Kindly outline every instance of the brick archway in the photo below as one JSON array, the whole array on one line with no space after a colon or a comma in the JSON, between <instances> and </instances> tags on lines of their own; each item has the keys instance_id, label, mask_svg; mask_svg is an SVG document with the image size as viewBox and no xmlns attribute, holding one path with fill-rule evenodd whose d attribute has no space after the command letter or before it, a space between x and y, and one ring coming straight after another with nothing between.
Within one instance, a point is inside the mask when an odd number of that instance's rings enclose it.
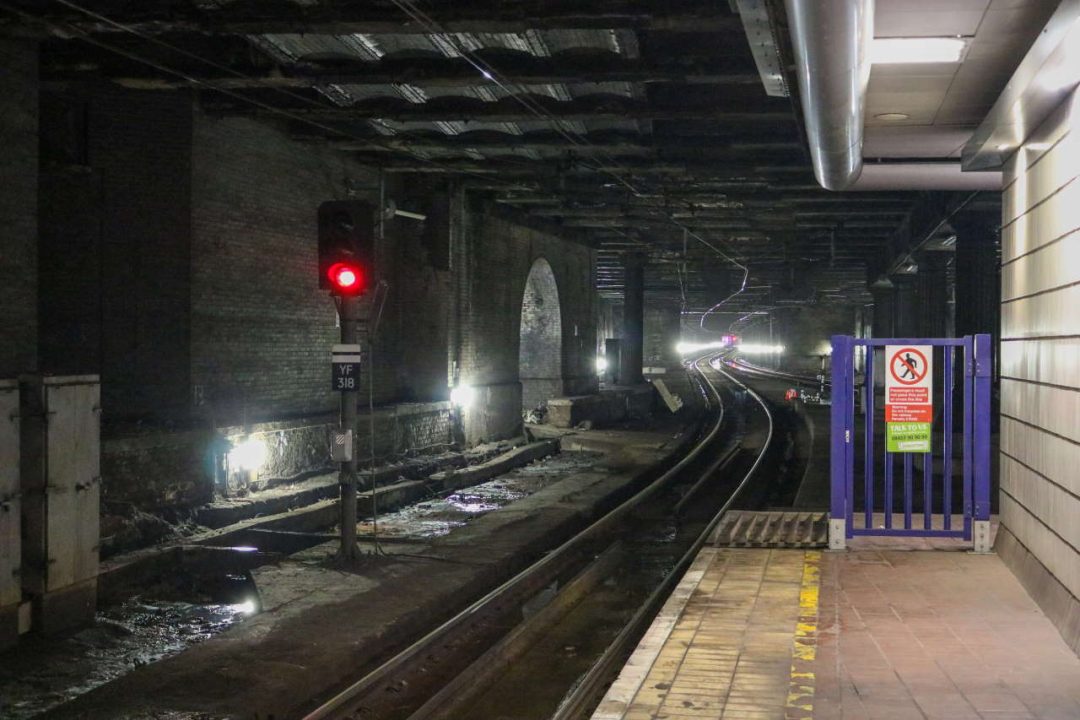
<instances>
[{"instance_id":1,"label":"brick archway","mask_svg":"<svg viewBox=\"0 0 1080 720\"><path fill-rule=\"evenodd\" d=\"M551 266L545 259L539 258L533 263L526 281L521 312L519 354L519 377L522 387L522 405L525 410L533 409L563 392L562 359L563 336L562 331L561 310L557 285Z\"/></svg>"}]
</instances>

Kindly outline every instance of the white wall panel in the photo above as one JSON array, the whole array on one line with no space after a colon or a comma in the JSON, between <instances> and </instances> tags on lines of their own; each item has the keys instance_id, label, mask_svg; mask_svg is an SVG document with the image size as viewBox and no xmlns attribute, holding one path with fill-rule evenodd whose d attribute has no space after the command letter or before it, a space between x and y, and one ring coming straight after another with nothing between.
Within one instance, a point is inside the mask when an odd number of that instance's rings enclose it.
<instances>
[{"instance_id":1,"label":"white wall panel","mask_svg":"<svg viewBox=\"0 0 1080 720\"><path fill-rule=\"evenodd\" d=\"M1050 434L1039 428L1026 425L1009 418L1002 418L1001 427L1001 450L1041 474L1050 478L1055 482L1074 494L1080 497L1080 445L1064 438Z\"/></svg>"},{"instance_id":2,"label":"white wall panel","mask_svg":"<svg viewBox=\"0 0 1080 720\"><path fill-rule=\"evenodd\" d=\"M1063 390L1057 387L1033 384L1003 378L1001 382L1001 414L1044 428L1055 434L1080 442L1080 391L1070 390Z\"/></svg>"},{"instance_id":3,"label":"white wall panel","mask_svg":"<svg viewBox=\"0 0 1080 720\"><path fill-rule=\"evenodd\" d=\"M1080 281L1080 243L1074 238L1067 237L1060 241L1041 246L1037 251L1023 256L1002 267L1002 302L1008 301L1052 289L1056 289ZM1076 215L1080 219L1080 211Z\"/></svg>"},{"instance_id":4,"label":"white wall panel","mask_svg":"<svg viewBox=\"0 0 1080 720\"><path fill-rule=\"evenodd\" d=\"M1080 564L1077 552L1049 530L1033 515L1006 493L1002 493L1000 520L1032 554L1075 596L1080 597Z\"/></svg>"},{"instance_id":5,"label":"white wall panel","mask_svg":"<svg viewBox=\"0 0 1080 720\"><path fill-rule=\"evenodd\" d=\"M1031 252L1042 246L1073 232L1080 226L1080 181L1074 180L1044 202L1013 222L1002 227L1002 261L1006 266L1018 257Z\"/></svg>"},{"instance_id":6,"label":"white wall panel","mask_svg":"<svg viewBox=\"0 0 1080 720\"><path fill-rule=\"evenodd\" d=\"M1003 456L1001 462L1001 489L1056 532L1066 544L1080 555L1080 498L1054 483L1048 481L1009 457Z\"/></svg>"},{"instance_id":7,"label":"white wall panel","mask_svg":"<svg viewBox=\"0 0 1080 720\"><path fill-rule=\"evenodd\" d=\"M1003 195L1002 267L1001 420L1001 522L1071 594L1080 598L1080 178L1080 92L1076 92L1028 139L1006 166L1006 189Z\"/></svg>"},{"instance_id":8,"label":"white wall panel","mask_svg":"<svg viewBox=\"0 0 1080 720\"><path fill-rule=\"evenodd\" d=\"M1050 121L1070 124L1070 129L1046 134L1057 139L1052 141L1029 140L1016 152L1007 169L1007 189L1003 198L1003 224L1011 223L1056 192L1080 173L1077 161L1080 156L1080 138L1071 126L1078 114L1078 109L1075 100L1067 113L1053 116Z\"/></svg>"},{"instance_id":9,"label":"white wall panel","mask_svg":"<svg viewBox=\"0 0 1080 720\"><path fill-rule=\"evenodd\" d=\"M1080 286L1071 286L1046 293L1001 304L1002 323L1001 332L1004 339L1012 338L1066 336L1080 335ZM1070 237L1069 242L1080 242L1080 235Z\"/></svg>"},{"instance_id":10,"label":"white wall panel","mask_svg":"<svg viewBox=\"0 0 1080 720\"><path fill-rule=\"evenodd\" d=\"M1080 337L1037 340L1012 340L1001 343L1000 352L1000 371L1002 376L1011 378L1072 387L1080 387Z\"/></svg>"}]
</instances>

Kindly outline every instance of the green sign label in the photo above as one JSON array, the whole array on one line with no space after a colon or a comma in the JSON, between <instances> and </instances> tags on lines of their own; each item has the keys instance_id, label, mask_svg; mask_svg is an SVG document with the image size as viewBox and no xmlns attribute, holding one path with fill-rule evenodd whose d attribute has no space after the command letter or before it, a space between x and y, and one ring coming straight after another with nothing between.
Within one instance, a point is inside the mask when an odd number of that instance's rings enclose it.
<instances>
[{"instance_id":1,"label":"green sign label","mask_svg":"<svg viewBox=\"0 0 1080 720\"><path fill-rule=\"evenodd\" d=\"M887 424L886 438L887 442L887 451L893 453L931 453L931 423L917 422L892 422Z\"/></svg>"}]
</instances>

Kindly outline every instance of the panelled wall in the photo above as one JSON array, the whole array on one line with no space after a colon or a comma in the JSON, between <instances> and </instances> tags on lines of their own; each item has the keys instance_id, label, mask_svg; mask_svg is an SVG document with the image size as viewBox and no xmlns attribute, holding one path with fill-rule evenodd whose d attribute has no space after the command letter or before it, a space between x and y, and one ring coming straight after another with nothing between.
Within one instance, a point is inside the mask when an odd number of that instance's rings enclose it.
<instances>
[{"instance_id":1,"label":"panelled wall","mask_svg":"<svg viewBox=\"0 0 1080 720\"><path fill-rule=\"evenodd\" d=\"M1080 469L1080 92L1076 92L1030 137L1008 164L1003 202L1002 261L1001 422L1001 526L997 547L1074 649L1080 650Z\"/></svg>"}]
</instances>

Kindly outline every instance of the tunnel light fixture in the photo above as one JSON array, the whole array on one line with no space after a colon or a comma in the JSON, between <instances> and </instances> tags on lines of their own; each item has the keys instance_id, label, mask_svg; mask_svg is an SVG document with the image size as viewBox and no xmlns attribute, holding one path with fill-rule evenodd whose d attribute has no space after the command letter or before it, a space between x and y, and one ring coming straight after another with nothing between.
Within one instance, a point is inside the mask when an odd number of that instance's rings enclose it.
<instances>
[{"instance_id":1,"label":"tunnel light fixture","mask_svg":"<svg viewBox=\"0 0 1080 720\"><path fill-rule=\"evenodd\" d=\"M231 606L233 611L245 615L252 615L256 613L258 609L258 603L253 599L249 599Z\"/></svg>"},{"instance_id":2,"label":"tunnel light fixture","mask_svg":"<svg viewBox=\"0 0 1080 720\"><path fill-rule=\"evenodd\" d=\"M712 349L720 349L728 346L731 342L724 340L705 343L681 342L676 345L676 352L683 356Z\"/></svg>"},{"instance_id":3,"label":"tunnel light fixture","mask_svg":"<svg viewBox=\"0 0 1080 720\"><path fill-rule=\"evenodd\" d=\"M475 390L472 386L462 384L451 389L450 396L451 403L455 408L466 409L472 405L475 399Z\"/></svg>"},{"instance_id":4,"label":"tunnel light fixture","mask_svg":"<svg viewBox=\"0 0 1080 720\"><path fill-rule=\"evenodd\" d=\"M898 122L910 119L910 115L905 113L893 112L886 113L881 113L874 116L876 119L888 122Z\"/></svg>"},{"instance_id":5,"label":"tunnel light fixture","mask_svg":"<svg viewBox=\"0 0 1080 720\"><path fill-rule=\"evenodd\" d=\"M875 38L872 42L870 50L870 59L873 64L902 64L947 63L959 62L964 58L969 40L963 37L900 37L896 38Z\"/></svg>"},{"instance_id":6,"label":"tunnel light fixture","mask_svg":"<svg viewBox=\"0 0 1080 720\"><path fill-rule=\"evenodd\" d=\"M744 343L737 346L738 351L743 354L753 355L776 354L782 354L785 349L783 345L775 344L766 344Z\"/></svg>"},{"instance_id":7,"label":"tunnel light fixture","mask_svg":"<svg viewBox=\"0 0 1080 720\"><path fill-rule=\"evenodd\" d=\"M228 454L229 466L244 471L259 471L265 463L267 456L267 449L265 444L260 438L249 436L234 444Z\"/></svg>"},{"instance_id":8,"label":"tunnel light fixture","mask_svg":"<svg viewBox=\"0 0 1080 720\"><path fill-rule=\"evenodd\" d=\"M596 359L595 364L597 374L603 374L607 370L608 364L606 358L602 356L598 356Z\"/></svg>"}]
</instances>

